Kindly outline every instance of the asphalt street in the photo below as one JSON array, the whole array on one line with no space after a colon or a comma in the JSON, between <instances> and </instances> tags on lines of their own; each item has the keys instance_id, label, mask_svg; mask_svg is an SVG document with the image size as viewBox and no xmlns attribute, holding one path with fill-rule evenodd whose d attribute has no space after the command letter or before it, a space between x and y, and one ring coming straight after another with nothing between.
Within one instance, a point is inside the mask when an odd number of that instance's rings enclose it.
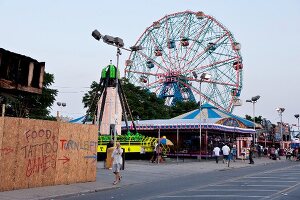
<instances>
[{"instance_id":1,"label":"asphalt street","mask_svg":"<svg viewBox=\"0 0 300 200\"><path fill-rule=\"evenodd\" d=\"M231 199L229 200L242 199L300 199L300 184L299 180L300 170L300 164L297 162L279 162L271 164L260 165L249 168L224 169L216 171L204 173L196 173L187 175L183 172L181 176L158 178L144 183L127 185L93 193L82 194L63 198L61 197L58 199L75 199L79 200L92 199L131 199L129 200L137 199L163 199Z\"/></svg>"}]
</instances>

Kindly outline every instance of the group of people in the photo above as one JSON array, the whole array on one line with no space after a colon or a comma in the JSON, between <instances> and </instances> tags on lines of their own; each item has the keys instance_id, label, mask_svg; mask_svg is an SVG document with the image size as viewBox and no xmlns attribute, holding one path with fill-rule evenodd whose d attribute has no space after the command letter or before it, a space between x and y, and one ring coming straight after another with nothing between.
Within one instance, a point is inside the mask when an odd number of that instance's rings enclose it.
<instances>
[{"instance_id":1,"label":"group of people","mask_svg":"<svg viewBox=\"0 0 300 200\"><path fill-rule=\"evenodd\" d=\"M285 151L286 159L293 160L298 161L296 160L300 160L299 148L294 148L288 147L290 148L287 148L283 151Z\"/></svg>"},{"instance_id":2,"label":"group of people","mask_svg":"<svg viewBox=\"0 0 300 200\"><path fill-rule=\"evenodd\" d=\"M216 144L213 150L214 158L215 156L216 163L218 163L219 159L219 158L222 152L223 158L223 163L229 164L228 163L228 161L231 160L235 161L237 153L236 145L233 145L231 148L227 145L229 144L224 144L220 149L219 144Z\"/></svg>"},{"instance_id":3,"label":"group of people","mask_svg":"<svg viewBox=\"0 0 300 200\"><path fill-rule=\"evenodd\" d=\"M236 159L237 154L237 150L236 145L232 145L231 149L228 145L229 144L224 144L220 149L219 144L216 144L213 150L213 154L215 158L217 164L221 155L223 155L223 163L229 164L228 163L228 161L231 160L235 161ZM254 160L253 160L255 149L256 148L252 147L249 150L249 164L254 164Z\"/></svg>"},{"instance_id":4,"label":"group of people","mask_svg":"<svg viewBox=\"0 0 300 200\"><path fill-rule=\"evenodd\" d=\"M300 148L291 148L291 147L280 150L278 146L277 149L274 145L268 148L269 147L266 147L264 149L264 155L269 158L275 160L281 160L280 155L285 155L286 157L286 159L293 160L300 160L299 149Z\"/></svg>"},{"instance_id":5,"label":"group of people","mask_svg":"<svg viewBox=\"0 0 300 200\"><path fill-rule=\"evenodd\" d=\"M215 158L216 163L220 162L219 161L219 157L223 154L223 163L229 164L228 163L228 161L231 160L235 161L237 154L237 152L236 145L232 145L231 149L228 144L223 144L221 148L219 144L216 144L213 150L213 154ZM122 157L123 151L119 142L116 142L116 146L113 151L111 155L112 161L113 159L112 166L112 170L115 175L115 181L112 183L115 185L121 181L122 177L120 173L121 167L122 169L123 159ZM261 151L256 148L252 146L251 146L249 150L249 164L254 164L254 159L253 161L254 153L255 151L259 152L263 152L265 156L269 156L270 159L274 159L275 160L280 159L279 148L275 148L275 146L268 148L261 149ZM286 159L300 160L299 148L288 148L283 151L285 151ZM161 148L159 144L157 143L156 142L151 160L152 164L154 162L158 162L158 155L160 151L161 153ZM107 149L114 146L112 141L110 141L107 145Z\"/></svg>"}]
</instances>

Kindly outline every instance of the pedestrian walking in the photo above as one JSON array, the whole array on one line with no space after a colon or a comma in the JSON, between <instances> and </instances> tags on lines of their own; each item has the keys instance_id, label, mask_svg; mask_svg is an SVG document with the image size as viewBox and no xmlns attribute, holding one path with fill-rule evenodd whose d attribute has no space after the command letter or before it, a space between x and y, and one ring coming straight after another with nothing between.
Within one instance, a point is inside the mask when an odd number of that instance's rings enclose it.
<instances>
[{"instance_id":1,"label":"pedestrian walking","mask_svg":"<svg viewBox=\"0 0 300 200\"><path fill-rule=\"evenodd\" d=\"M155 162L157 161L157 156L159 149L159 147L157 141L154 146L153 153L152 158L151 156L150 162L154 163Z\"/></svg>"},{"instance_id":2,"label":"pedestrian walking","mask_svg":"<svg viewBox=\"0 0 300 200\"><path fill-rule=\"evenodd\" d=\"M219 147L217 146L219 145L216 145L213 150L213 153L215 157L216 163L218 164L219 157L220 155L220 151L221 151Z\"/></svg>"},{"instance_id":3,"label":"pedestrian walking","mask_svg":"<svg viewBox=\"0 0 300 200\"><path fill-rule=\"evenodd\" d=\"M249 164L254 164L253 156L254 156L255 147L251 146L253 147L250 147L249 152L249 162L250 160Z\"/></svg>"},{"instance_id":4,"label":"pedestrian walking","mask_svg":"<svg viewBox=\"0 0 300 200\"><path fill-rule=\"evenodd\" d=\"M222 148L223 156L223 162L224 164L226 160L226 164L228 164L228 160L230 151L230 149L226 143Z\"/></svg>"},{"instance_id":5,"label":"pedestrian walking","mask_svg":"<svg viewBox=\"0 0 300 200\"><path fill-rule=\"evenodd\" d=\"M275 150L275 146L273 145L270 149L270 159L276 160Z\"/></svg>"},{"instance_id":6,"label":"pedestrian walking","mask_svg":"<svg viewBox=\"0 0 300 200\"><path fill-rule=\"evenodd\" d=\"M257 145L257 150L258 158L260 158L263 152L262 146L261 145Z\"/></svg>"},{"instance_id":7,"label":"pedestrian walking","mask_svg":"<svg viewBox=\"0 0 300 200\"><path fill-rule=\"evenodd\" d=\"M115 175L115 181L112 183L115 185L121 181L122 177L120 174L120 170L122 165L123 158L122 160L123 149L121 149L121 146L119 142L117 142L116 145L116 147L113 152L111 157L113 158L113 165L112 170Z\"/></svg>"},{"instance_id":8,"label":"pedestrian walking","mask_svg":"<svg viewBox=\"0 0 300 200\"><path fill-rule=\"evenodd\" d=\"M232 159L234 162L235 162L237 154L237 149L235 143L231 149Z\"/></svg>"},{"instance_id":9,"label":"pedestrian walking","mask_svg":"<svg viewBox=\"0 0 300 200\"><path fill-rule=\"evenodd\" d=\"M292 160L291 159L292 153L293 151L291 147L287 148L289 149L286 149L285 155L286 153L286 159Z\"/></svg>"},{"instance_id":10,"label":"pedestrian walking","mask_svg":"<svg viewBox=\"0 0 300 200\"><path fill-rule=\"evenodd\" d=\"M299 149L296 147L293 152L295 153L293 153L294 159L296 162L298 159Z\"/></svg>"},{"instance_id":11,"label":"pedestrian walking","mask_svg":"<svg viewBox=\"0 0 300 200\"><path fill-rule=\"evenodd\" d=\"M265 147L263 151L264 152L264 156L267 157L268 157L268 147Z\"/></svg>"},{"instance_id":12,"label":"pedestrian walking","mask_svg":"<svg viewBox=\"0 0 300 200\"><path fill-rule=\"evenodd\" d=\"M242 159L245 163L246 157L246 150L247 152L246 148L243 148L241 152Z\"/></svg>"},{"instance_id":13,"label":"pedestrian walking","mask_svg":"<svg viewBox=\"0 0 300 200\"><path fill-rule=\"evenodd\" d=\"M275 160L278 160L276 159L281 160L280 156L279 155L279 148L275 149Z\"/></svg>"}]
</instances>

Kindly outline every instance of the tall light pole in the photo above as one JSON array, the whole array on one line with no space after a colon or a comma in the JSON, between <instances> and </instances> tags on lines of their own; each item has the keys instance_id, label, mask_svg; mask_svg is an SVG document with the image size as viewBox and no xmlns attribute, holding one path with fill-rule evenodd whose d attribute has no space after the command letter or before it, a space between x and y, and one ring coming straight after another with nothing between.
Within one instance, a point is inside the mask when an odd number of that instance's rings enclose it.
<instances>
[{"instance_id":1,"label":"tall light pole","mask_svg":"<svg viewBox=\"0 0 300 200\"><path fill-rule=\"evenodd\" d=\"M122 39L118 37L114 37L109 35L105 35L103 36L97 29L92 32L92 36L97 40L99 41L101 38L103 41L103 42L109 45L111 45L117 48L117 55L116 53L117 58L116 73L115 88L116 92L115 97L115 120L114 118L115 123L114 128L114 146L116 145L116 141L117 135L116 130L118 115L117 103L118 95L118 87L119 81L118 77L119 65L119 57L122 53L121 54L121 49L128 51L135 51L142 50L142 47L139 45L130 47L130 49L125 48L124 45L123 39ZM100 130L100 125L99 127L99 132Z\"/></svg>"},{"instance_id":2,"label":"tall light pole","mask_svg":"<svg viewBox=\"0 0 300 200\"><path fill-rule=\"evenodd\" d=\"M299 117L300 115L298 114L296 114L294 115L297 120L298 133L299 135Z\"/></svg>"},{"instance_id":3,"label":"tall light pole","mask_svg":"<svg viewBox=\"0 0 300 200\"><path fill-rule=\"evenodd\" d=\"M205 72L201 74L199 82L199 160L201 160L201 149L202 143L201 145L202 127L201 116L202 112L201 114L202 99L201 97L202 93L201 88L202 90L201 85L203 81L207 81L211 78L211 74L207 73L205 73ZM196 72L194 70L192 73L195 79L197 79L198 76Z\"/></svg>"},{"instance_id":4,"label":"tall light pole","mask_svg":"<svg viewBox=\"0 0 300 200\"><path fill-rule=\"evenodd\" d=\"M66 107L66 103L64 102L57 102L57 104L60 108L61 112L57 111L57 121L62 121L62 108L65 107Z\"/></svg>"},{"instance_id":5,"label":"tall light pole","mask_svg":"<svg viewBox=\"0 0 300 200\"><path fill-rule=\"evenodd\" d=\"M246 102L249 102L253 104L253 127L254 131L253 138L253 144L256 145L256 132L255 117L255 104L260 97L259 95L252 97L250 100L246 100Z\"/></svg>"},{"instance_id":6,"label":"tall light pole","mask_svg":"<svg viewBox=\"0 0 300 200\"><path fill-rule=\"evenodd\" d=\"M285 108L281 108L279 107L277 108L276 109L276 110L278 113L280 117L280 134L281 138L280 147L282 150L283 133L282 130L283 127L282 124L282 114L285 110Z\"/></svg>"}]
</instances>

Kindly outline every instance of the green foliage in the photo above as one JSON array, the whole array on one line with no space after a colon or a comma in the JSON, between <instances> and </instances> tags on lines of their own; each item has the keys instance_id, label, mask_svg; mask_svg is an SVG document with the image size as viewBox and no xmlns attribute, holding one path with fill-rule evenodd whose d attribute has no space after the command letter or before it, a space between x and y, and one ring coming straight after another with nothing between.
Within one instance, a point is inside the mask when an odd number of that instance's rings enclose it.
<instances>
[{"instance_id":1,"label":"green foliage","mask_svg":"<svg viewBox=\"0 0 300 200\"><path fill-rule=\"evenodd\" d=\"M122 83L123 89L125 94L130 108L132 112L132 114L134 118L138 116L140 117L138 118L142 120L149 119L166 119L170 118L168 110L168 107L164 105L164 100L157 98L156 94L149 91L140 87L137 87L132 84L126 79L122 79Z\"/></svg>"},{"instance_id":2,"label":"green foliage","mask_svg":"<svg viewBox=\"0 0 300 200\"><path fill-rule=\"evenodd\" d=\"M163 119L168 119L182 114L198 108L197 103L193 102L179 102L175 105L170 107L165 105L164 100L157 97L155 93L150 92L149 90L138 87L129 82L127 79L123 78L121 81L122 87L123 89L134 119L135 121L138 116L140 120ZM98 92L99 88L99 84L97 82L93 81L91 85L91 89L84 96L82 100L84 104L84 108L88 108L88 114L93 117L96 113L96 106L95 102L92 106L92 102L97 101L100 97Z\"/></svg>"},{"instance_id":3,"label":"green foliage","mask_svg":"<svg viewBox=\"0 0 300 200\"><path fill-rule=\"evenodd\" d=\"M53 74L45 73L44 77L44 81L41 95L37 94L19 94L15 96L11 96L7 97L6 102L7 108L7 112L6 112L8 116L21 117L26 117L36 119L43 119L54 120L55 118L51 116L50 117L50 112L49 108L54 104L55 98L57 94L57 90L48 88L54 83L54 76Z\"/></svg>"},{"instance_id":4,"label":"green foliage","mask_svg":"<svg viewBox=\"0 0 300 200\"><path fill-rule=\"evenodd\" d=\"M252 117L251 116L246 114L245 117L247 120L252 121L253 121Z\"/></svg>"},{"instance_id":5,"label":"green foliage","mask_svg":"<svg viewBox=\"0 0 300 200\"><path fill-rule=\"evenodd\" d=\"M186 102L177 102L174 106L170 107L170 117L172 118L188 112L196 109L199 109L199 107L197 103L195 102L188 101Z\"/></svg>"},{"instance_id":6,"label":"green foliage","mask_svg":"<svg viewBox=\"0 0 300 200\"><path fill-rule=\"evenodd\" d=\"M261 116L257 116L259 117L255 117L255 123L260 124L262 123L263 119L263 117ZM253 121L253 117L251 117L251 116L246 114L245 117L247 120L252 121Z\"/></svg>"},{"instance_id":7,"label":"green foliage","mask_svg":"<svg viewBox=\"0 0 300 200\"><path fill-rule=\"evenodd\" d=\"M93 81L90 87L91 87L91 90L84 94L84 96L82 100L83 104L84 104L84 108L88 108L87 114L93 118L93 117L96 113L96 101L100 98L99 89L99 83L98 83L95 81Z\"/></svg>"},{"instance_id":8,"label":"green foliage","mask_svg":"<svg viewBox=\"0 0 300 200\"><path fill-rule=\"evenodd\" d=\"M128 132L127 134L123 135L118 135L117 137L117 141L124 142L142 142L144 139L146 137L138 133L133 134L135 133ZM110 141L112 139L110 135L100 135L102 136L98 136L98 141L101 141L102 143L106 143Z\"/></svg>"}]
</instances>

